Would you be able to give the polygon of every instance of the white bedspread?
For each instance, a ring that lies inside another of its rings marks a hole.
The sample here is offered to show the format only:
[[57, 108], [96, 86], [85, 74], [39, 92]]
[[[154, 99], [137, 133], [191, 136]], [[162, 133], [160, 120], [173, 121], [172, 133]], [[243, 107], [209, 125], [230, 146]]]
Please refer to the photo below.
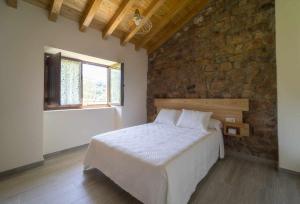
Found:
[[224, 156], [223, 138], [220, 130], [210, 130], [210, 134], [205, 134], [198, 130], [160, 124], [149, 123], [147, 124], [119, 130], [100, 135], [93, 137], [88, 149], [84, 162], [85, 166], [97, 168], [128, 192], [144, 203], [149, 204], [161, 204], [166, 203], [173, 204], [177, 204], [187, 203], [191, 195], [194, 191], [199, 181], [206, 175], [208, 171], [218, 158]]

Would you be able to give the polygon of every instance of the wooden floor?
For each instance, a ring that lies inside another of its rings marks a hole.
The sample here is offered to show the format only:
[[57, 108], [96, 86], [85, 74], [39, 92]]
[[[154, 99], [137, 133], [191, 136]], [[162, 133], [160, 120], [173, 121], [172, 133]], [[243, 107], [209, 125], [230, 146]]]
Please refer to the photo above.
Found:
[[[34, 203], [41, 204], [92, 203], [110, 204], [117, 203], [140, 203], [97, 170], [92, 170], [85, 173], [82, 172], [82, 160], [86, 149], [81, 149], [61, 155], [51, 159], [46, 160], [45, 165], [8, 177], [0, 179], [0, 204]], [[198, 185], [197, 189], [190, 199], [190, 203], [217, 204], [252, 204], [256, 203], [267, 204], [300, 204], [300, 180], [299, 176], [282, 173], [278, 173], [272, 167], [231, 157], [227, 158], [218, 162], [212, 169], [206, 178]]]

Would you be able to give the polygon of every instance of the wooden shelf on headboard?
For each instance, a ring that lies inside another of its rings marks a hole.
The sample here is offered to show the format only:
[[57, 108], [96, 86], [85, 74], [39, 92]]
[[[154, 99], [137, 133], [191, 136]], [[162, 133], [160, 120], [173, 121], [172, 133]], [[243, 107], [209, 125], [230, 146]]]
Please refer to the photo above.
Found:
[[[245, 137], [249, 136], [249, 124], [245, 123], [230, 123], [226, 122], [224, 123], [223, 134], [229, 136], [241, 137]], [[236, 129], [236, 134], [230, 134], [228, 131], [229, 127], [230, 128]]]

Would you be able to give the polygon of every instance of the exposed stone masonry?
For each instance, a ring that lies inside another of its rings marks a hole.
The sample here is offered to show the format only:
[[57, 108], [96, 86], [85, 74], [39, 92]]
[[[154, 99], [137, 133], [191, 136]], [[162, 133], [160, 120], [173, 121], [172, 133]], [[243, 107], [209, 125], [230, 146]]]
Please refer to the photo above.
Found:
[[275, 0], [211, 0], [206, 8], [202, 11], [171, 39], [155, 52], [149, 56], [148, 85], [148, 99], [147, 103], [148, 113], [148, 121], [152, 118], [155, 112], [152, 99], [158, 98], [250, 98], [250, 112], [244, 113], [245, 121], [251, 125], [251, 136], [243, 139], [232, 137], [225, 137], [226, 148], [236, 152], [240, 152], [273, 160], [277, 160], [277, 98], [276, 75], [275, 40]]

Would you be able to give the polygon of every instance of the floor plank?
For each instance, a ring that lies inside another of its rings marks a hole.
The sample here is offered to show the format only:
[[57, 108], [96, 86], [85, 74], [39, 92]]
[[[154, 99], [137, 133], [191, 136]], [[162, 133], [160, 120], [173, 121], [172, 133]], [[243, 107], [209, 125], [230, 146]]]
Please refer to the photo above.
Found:
[[[82, 161], [87, 148], [83, 148], [72, 152], [67, 152], [63, 154], [46, 160], [44, 165], [30, 170], [0, 179], [0, 203], [7, 204], [61, 204], [119, 204], [117, 203], [139, 204], [140, 202], [115, 184], [107, 177], [97, 170], [91, 170], [85, 173], [82, 170]], [[196, 190], [189, 201], [190, 204], [227, 204], [300, 204], [300, 176], [277, 172], [273, 167], [259, 163], [252, 162], [232, 157], [227, 157], [221, 160], [213, 167], [209, 173], [198, 185]]]

